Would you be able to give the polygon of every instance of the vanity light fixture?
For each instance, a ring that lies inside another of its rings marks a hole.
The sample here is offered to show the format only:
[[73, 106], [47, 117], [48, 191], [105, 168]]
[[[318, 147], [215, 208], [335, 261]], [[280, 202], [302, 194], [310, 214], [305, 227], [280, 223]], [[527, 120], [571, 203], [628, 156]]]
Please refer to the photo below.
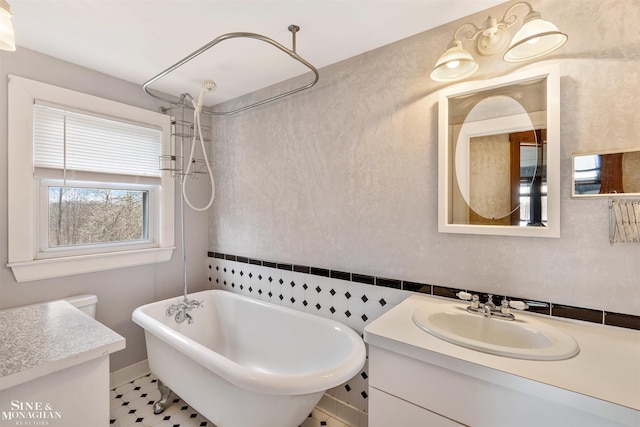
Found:
[[12, 51], [16, 51], [15, 42], [15, 36], [11, 19], [12, 14], [11, 13], [10, 7], [6, 0], [0, 0], [0, 50]]
[[[463, 34], [465, 40], [476, 40], [476, 49], [479, 54], [485, 56], [491, 56], [501, 52], [506, 48], [503, 58], [506, 62], [523, 62], [549, 54], [564, 45], [568, 39], [567, 35], [559, 31], [555, 25], [542, 19], [540, 13], [534, 10], [528, 2], [519, 2], [509, 7], [500, 21], [490, 16], [486, 19], [481, 28], [472, 23], [465, 23], [456, 29], [454, 36], [447, 49], [438, 60], [430, 76], [434, 81], [445, 82], [456, 81], [468, 77], [477, 71], [478, 65], [471, 54], [462, 47], [462, 40], [458, 38], [458, 32], [467, 26], [472, 28]], [[525, 6], [529, 9], [522, 21], [522, 27], [509, 42], [510, 33], [508, 29], [517, 22], [518, 18], [512, 11], [519, 6]]]

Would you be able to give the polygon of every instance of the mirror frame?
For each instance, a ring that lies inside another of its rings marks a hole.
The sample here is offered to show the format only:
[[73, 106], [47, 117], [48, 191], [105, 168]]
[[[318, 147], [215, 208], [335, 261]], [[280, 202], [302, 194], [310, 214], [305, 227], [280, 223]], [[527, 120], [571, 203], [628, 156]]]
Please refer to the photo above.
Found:
[[[559, 238], [560, 234], [560, 85], [559, 66], [556, 64], [514, 73], [504, 76], [482, 81], [465, 82], [440, 90], [438, 112], [439, 116], [438, 125], [438, 232], [446, 233], [538, 237]], [[547, 147], [547, 227], [537, 227], [495, 225], [451, 224], [452, 215], [453, 191], [455, 187], [453, 168], [455, 167], [455, 154], [450, 141], [449, 110], [449, 99], [541, 79], [546, 79], [547, 91], [546, 103]]]

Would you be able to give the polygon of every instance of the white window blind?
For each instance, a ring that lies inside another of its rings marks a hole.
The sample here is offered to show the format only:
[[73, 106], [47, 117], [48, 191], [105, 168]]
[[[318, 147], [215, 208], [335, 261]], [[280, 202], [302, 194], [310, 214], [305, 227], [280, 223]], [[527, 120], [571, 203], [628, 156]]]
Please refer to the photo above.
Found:
[[159, 160], [162, 153], [162, 132], [158, 129], [61, 109], [46, 105], [34, 104], [34, 167], [115, 174], [154, 177], [160, 177]]

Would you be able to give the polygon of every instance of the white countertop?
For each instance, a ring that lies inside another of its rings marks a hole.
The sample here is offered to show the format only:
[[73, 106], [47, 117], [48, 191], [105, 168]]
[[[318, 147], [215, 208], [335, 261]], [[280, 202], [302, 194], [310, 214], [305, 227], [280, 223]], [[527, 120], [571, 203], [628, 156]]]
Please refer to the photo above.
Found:
[[125, 339], [121, 336], [65, 301], [52, 302], [0, 310], [0, 391], [14, 386], [109, 354], [125, 348]]
[[455, 345], [433, 336], [417, 327], [412, 320], [413, 311], [422, 306], [434, 304], [468, 306], [466, 302], [419, 295], [413, 295], [365, 327], [364, 338], [368, 344], [425, 361], [424, 355], [435, 353], [585, 395], [640, 411], [640, 331], [559, 319], [546, 316], [515, 312], [516, 318], [529, 316], [562, 330], [572, 336], [580, 345], [580, 352], [570, 359], [555, 361], [524, 360], [493, 355]]

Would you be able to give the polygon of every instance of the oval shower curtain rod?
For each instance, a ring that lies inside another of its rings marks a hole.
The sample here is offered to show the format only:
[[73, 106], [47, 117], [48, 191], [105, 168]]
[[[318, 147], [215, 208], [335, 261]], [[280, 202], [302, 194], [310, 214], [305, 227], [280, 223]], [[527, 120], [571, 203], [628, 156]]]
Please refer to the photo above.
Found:
[[296, 53], [296, 33], [301, 29], [296, 25], [291, 25], [287, 28], [292, 34], [292, 49], [289, 49], [277, 42], [265, 36], [259, 34], [243, 32], [237, 32], [225, 34], [218, 37], [149, 80], [143, 86], [143, 90], [149, 95], [157, 99], [173, 105], [181, 105], [187, 108], [195, 109], [184, 100], [187, 94], [183, 94], [178, 98], [172, 100], [153, 93], [149, 90], [149, 86], [158, 80], [174, 71], [212, 47], [225, 40], [236, 38], [251, 38], [263, 41], [276, 47], [307, 67], [314, 73], [315, 77], [312, 82], [305, 85], [272, 97], [267, 98], [244, 107], [228, 111], [212, 111], [204, 108], [200, 111], [205, 114], [214, 115], [230, 115], [244, 111], [257, 106], [262, 105], [293, 94], [310, 88], [316, 84], [319, 79], [319, 73], [316, 68]]

